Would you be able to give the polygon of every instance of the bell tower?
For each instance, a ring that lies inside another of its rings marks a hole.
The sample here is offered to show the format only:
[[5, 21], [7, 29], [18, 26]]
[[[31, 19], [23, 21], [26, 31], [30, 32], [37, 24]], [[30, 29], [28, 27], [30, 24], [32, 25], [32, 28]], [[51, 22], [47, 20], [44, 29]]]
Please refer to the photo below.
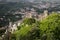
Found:
[[48, 15], [48, 10], [44, 10], [44, 16], [47, 17]]

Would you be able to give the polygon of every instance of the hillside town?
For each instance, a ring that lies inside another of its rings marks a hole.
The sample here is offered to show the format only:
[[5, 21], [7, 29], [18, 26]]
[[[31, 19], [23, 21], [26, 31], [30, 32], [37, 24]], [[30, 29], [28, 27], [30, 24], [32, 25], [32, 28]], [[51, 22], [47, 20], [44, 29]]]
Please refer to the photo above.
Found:
[[[18, 19], [17, 21], [13, 22], [8, 18], [8, 24], [7, 25], [5, 24], [5, 27], [0, 28], [2, 30], [2, 29], [7, 29], [8, 26], [9, 30], [13, 33], [15, 30], [17, 30], [17, 26], [20, 26], [21, 22], [23, 21], [23, 19], [25, 19], [25, 18], [33, 18], [37, 20], [41, 20], [42, 21], [42, 19], [46, 18], [49, 15], [49, 11], [48, 10], [45, 10], [41, 13], [36, 12], [36, 9], [33, 8], [26, 7], [23, 9], [23, 8], [20, 8], [21, 9], [15, 10], [15, 11], [10, 11], [9, 9], [8, 14], [3, 15], [3, 17], [0, 18], [1, 21], [2, 21], [4, 20], [7, 21], [6, 19], [4, 19], [6, 16], [9, 17], [12, 14], [12, 16], [15, 16]], [[48, 7], [48, 6], [50, 7], [49, 5], [51, 4], [49, 4], [48, 3], [46, 5], [42, 5], [42, 4], [41, 5], [40, 4], [37, 5], [38, 9], [39, 7], [41, 8], [42, 7], [44, 8], [44, 6], [47, 6]], [[34, 8], [36, 5], [35, 6], [33, 5]], [[38, 7], [38, 5], [40, 5], [39, 7]], [[56, 6], [54, 6], [55, 8]], [[42, 6], [40, 7], [40, 6]], [[12, 13], [10, 14], [10, 13]], [[4, 1], [5, 2], [5, 1]], [[45, 7], [46, 8], [46, 7]], [[10, 14], [10, 15], [9, 14]]]
[[[16, 15], [17, 20], [21, 14], [21, 19], [19, 19], [18, 21], [12, 22], [10, 21], [10, 19], [9, 20], [10, 22], [9, 22], [9, 27], [12, 27], [13, 25], [14, 27], [20, 26], [20, 24], [23, 21], [23, 19], [25, 19], [25, 18], [33, 18], [37, 20], [41, 20], [45, 18], [48, 16], [49, 13], [48, 12], [47, 10], [44, 10], [44, 12], [39, 14], [32, 8], [31, 10], [29, 9], [28, 10], [21, 9], [21, 11], [16, 11], [16, 12], [15, 11], [13, 15]], [[3, 20], [3, 18], [0, 18], [0, 20]], [[15, 26], [14, 25], [15, 25]], [[13, 29], [12, 30], [13, 30]]]
[[[22, 9], [19, 11], [14, 12], [14, 14], [12, 15], [17, 15], [15, 17], [20, 20], [14, 21], [16, 22], [12, 22], [9, 18], [8, 22], [9, 20], [8, 25], [4, 26], [6, 27], [1, 27], [0, 30], [5, 30], [5, 35], [8, 31], [12, 33], [17, 30], [17, 27], [20, 26], [20, 25], [23, 21], [25, 18], [33, 18], [39, 21], [39, 20], [43, 21], [42, 20], [47, 17], [49, 13], [48, 14], [48, 10], [44, 10], [44, 12], [39, 14], [37, 13], [35, 9], [31, 8], [32, 9], [26, 8], [26, 10]], [[19, 19], [20, 14], [21, 15], [21, 19], [20, 19]], [[0, 20], [3, 20], [3, 18], [0, 18]], [[3, 15], [3, 17], [4, 17], [4, 16]], [[3, 38], [3, 35], [2, 36]]]
[[[22, 23], [25, 18], [32, 18], [38, 21], [42, 21], [43, 19], [47, 18], [47, 15], [48, 17], [51, 13], [55, 12], [60, 13], [60, 3], [54, 3], [56, 2], [51, 3], [53, 2], [48, 2], [42, 1], [38, 3], [39, 2], [34, 1], [34, 2], [35, 3], [31, 2], [26, 1], [21, 3], [17, 2], [8, 2], [5, 0], [1, 0], [3, 1], [0, 1], [1, 8], [0, 6], [1, 9], [0, 10], [1, 11], [0, 14], [0, 30], [4, 30], [4, 33], [2, 33], [1, 38], [4, 39], [4, 37], [8, 34], [6, 33], [11, 33], [15, 32]], [[28, 2], [28, 4], [26, 3]], [[24, 3], [25, 3], [25, 4], [24, 5]], [[5, 6], [4, 7], [4, 5], [5, 5]], [[10, 5], [10, 6], [9, 7], [9, 5]], [[23, 6], [20, 6], [21, 5]], [[7, 8], [7, 6], [8, 6], [8, 7]], [[3, 11], [4, 11], [4, 12], [3, 13]]]

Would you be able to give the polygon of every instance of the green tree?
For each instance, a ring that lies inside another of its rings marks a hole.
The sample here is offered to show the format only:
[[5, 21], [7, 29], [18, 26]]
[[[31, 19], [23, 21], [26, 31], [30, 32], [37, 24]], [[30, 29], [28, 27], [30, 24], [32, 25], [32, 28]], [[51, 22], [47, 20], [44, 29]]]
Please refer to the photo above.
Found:
[[[41, 34], [39, 35], [41, 35], [41, 39], [43, 40], [60, 40], [60, 14], [54, 13], [52, 14], [50, 14], [46, 19], [42, 20], [41, 24], [40, 25]], [[43, 38], [44, 38], [45, 39], [43, 39]]]
[[33, 25], [31, 24], [36, 23], [36, 20], [32, 18], [25, 18], [23, 22], [24, 24]]
[[[35, 19], [32, 19], [32, 18], [29, 19], [29, 18], [28, 19], [25, 19], [21, 25], [21, 26], [20, 26], [21, 28], [15, 32], [14, 32], [15, 37], [12, 38], [16, 38], [16, 40], [36, 40], [40, 38], [40, 35], [39, 35], [40, 34], [40, 31], [38, 26], [36, 26], [37, 23], [35, 23]], [[30, 24], [30, 23], [32, 23]], [[24, 23], [24, 24], [23, 23]], [[23, 25], [22, 25], [23, 24]]]

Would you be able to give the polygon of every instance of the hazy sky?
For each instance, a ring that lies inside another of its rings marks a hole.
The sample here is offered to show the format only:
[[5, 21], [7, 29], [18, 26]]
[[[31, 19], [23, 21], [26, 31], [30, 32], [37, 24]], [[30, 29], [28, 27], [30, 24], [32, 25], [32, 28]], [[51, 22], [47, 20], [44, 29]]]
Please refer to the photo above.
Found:
[[[7, 0], [10, 1], [14, 1], [19, 2], [21, 0]], [[28, 1], [32, 1], [34, 0], [30, 0]]]
[[[19, 2], [21, 0], [6, 0], [8, 1]], [[60, 0], [43, 0], [46, 1], [60, 1]], [[31, 1], [35, 1], [33, 0], [28, 0]]]

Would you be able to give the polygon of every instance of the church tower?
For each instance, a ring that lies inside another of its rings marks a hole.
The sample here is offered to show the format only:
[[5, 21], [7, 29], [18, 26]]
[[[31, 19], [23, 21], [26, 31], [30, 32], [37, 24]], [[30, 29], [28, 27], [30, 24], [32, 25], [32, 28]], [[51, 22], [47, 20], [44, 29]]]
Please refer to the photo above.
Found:
[[48, 10], [44, 10], [44, 16], [47, 17], [48, 15]]

